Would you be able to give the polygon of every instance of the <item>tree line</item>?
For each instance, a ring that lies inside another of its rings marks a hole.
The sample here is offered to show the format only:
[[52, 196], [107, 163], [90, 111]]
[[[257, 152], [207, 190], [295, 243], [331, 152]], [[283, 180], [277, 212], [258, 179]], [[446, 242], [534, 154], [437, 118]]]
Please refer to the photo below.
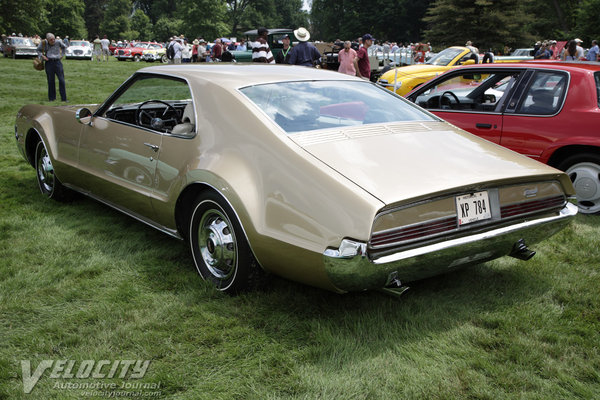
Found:
[[260, 26], [290, 28], [305, 26], [311, 30], [313, 39], [327, 41], [353, 39], [365, 33], [370, 33], [379, 39], [401, 42], [429, 41], [437, 49], [471, 40], [481, 49], [511, 47], [529, 47], [536, 41], [542, 39], [569, 39], [580, 37], [587, 45], [593, 39], [600, 38], [600, 26], [597, 21], [600, 10], [600, 0], [423, 0], [418, 2], [410, 0], [339, 0], [312, 0], [310, 11], [302, 10], [303, 0], [1, 0], [0, 5], [0, 33], [42, 34], [50, 30], [62, 36], [68, 35], [73, 38], [88, 38], [105, 34], [112, 39], [153, 39], [163, 41], [174, 34], [182, 33], [191, 37], [202, 36], [206, 38], [239, 36], [245, 31]]

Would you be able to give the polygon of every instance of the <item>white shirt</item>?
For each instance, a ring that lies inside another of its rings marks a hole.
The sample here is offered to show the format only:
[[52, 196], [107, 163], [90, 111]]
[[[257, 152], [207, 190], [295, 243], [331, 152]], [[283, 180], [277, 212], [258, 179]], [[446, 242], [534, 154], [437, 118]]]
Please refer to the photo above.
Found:
[[110, 41], [108, 39], [104, 38], [105, 39], [101, 39], [101, 43], [102, 47], [103, 50], [107, 50], [109, 49]]

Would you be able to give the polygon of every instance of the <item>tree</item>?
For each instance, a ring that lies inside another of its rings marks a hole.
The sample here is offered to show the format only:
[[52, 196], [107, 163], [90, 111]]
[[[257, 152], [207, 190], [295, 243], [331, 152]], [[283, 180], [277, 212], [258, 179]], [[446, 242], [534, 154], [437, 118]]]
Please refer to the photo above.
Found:
[[222, 36], [230, 32], [226, 20], [227, 7], [224, 0], [178, 0], [177, 7], [178, 10], [187, 10], [182, 15], [182, 24], [181, 29], [186, 36], [193, 37], [198, 37], [213, 38]]
[[46, 7], [49, 12], [47, 26], [47, 30], [63, 37], [68, 35], [72, 38], [86, 38], [87, 32], [83, 15], [85, 6], [82, 0], [53, 0], [48, 2]]
[[130, 32], [131, 28], [129, 15], [130, 16], [132, 8], [132, 4], [131, 0], [109, 0], [105, 14], [102, 22], [100, 25], [100, 31], [104, 34], [111, 38], [133, 39], [125, 35]]
[[506, 45], [513, 47], [530, 45], [534, 37], [523, 28], [530, 24], [534, 16], [526, 12], [525, 8], [528, 2], [520, 0], [437, 0], [430, 6], [424, 19], [428, 27], [424, 35], [426, 40], [443, 47], [454, 45], [461, 45], [470, 40], [483, 51], [489, 48], [501, 49]]
[[183, 20], [179, 19], [167, 17], [163, 17], [158, 20], [154, 25], [153, 30], [153, 35], [156, 40], [162, 41], [166, 41], [172, 36], [181, 32], [182, 32]]
[[85, 6], [84, 18], [87, 31], [90, 38], [103, 34], [99, 29], [101, 23], [109, 0], [84, 0]]
[[47, 26], [48, 18], [47, 20], [48, 12], [45, 6], [46, 0], [0, 0], [0, 33], [21, 33], [28, 35], [40, 34], [42, 37], [46, 32], [43, 31]]
[[130, 37], [134, 37], [141, 40], [150, 40], [153, 35], [151, 26], [150, 19], [141, 9], [137, 9], [132, 16], [130, 25], [131, 29]]
[[341, 2], [332, 2], [325, 0], [313, 0], [311, 13], [312, 29], [316, 37], [330, 41], [338, 38], [343, 39], [353, 39], [366, 33], [370, 33], [378, 39], [398, 41], [415, 41], [419, 39], [422, 26], [421, 20], [425, 13], [429, 4], [429, 0], [417, 2], [408, 0], [374, 0], [368, 3], [360, 0], [345, 0]]
[[578, 9], [576, 15], [577, 25], [574, 31], [578, 37], [584, 40], [584, 44], [591, 47], [591, 40], [600, 40], [600, 26], [598, 23], [598, 15], [600, 8], [600, 0], [584, 0]]

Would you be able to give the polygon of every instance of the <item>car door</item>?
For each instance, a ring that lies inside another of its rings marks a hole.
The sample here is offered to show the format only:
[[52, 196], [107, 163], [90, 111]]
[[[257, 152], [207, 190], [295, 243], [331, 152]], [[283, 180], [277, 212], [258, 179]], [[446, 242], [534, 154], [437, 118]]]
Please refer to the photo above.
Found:
[[545, 149], [551, 144], [555, 137], [552, 133], [560, 124], [556, 121], [564, 102], [569, 84], [569, 76], [566, 72], [557, 70], [529, 70], [526, 78], [519, 83], [519, 88], [514, 93], [505, 110], [503, 122], [502, 138], [500, 144], [510, 149], [533, 158], [539, 158]]
[[443, 119], [469, 132], [495, 143], [500, 143], [503, 127], [503, 119], [502, 110], [507, 97], [510, 93], [520, 73], [518, 69], [460, 69], [444, 75], [427, 84], [422, 88], [409, 95], [409, 99]]
[[164, 134], [180, 121], [182, 110], [186, 103], [181, 101], [182, 95], [185, 101], [190, 97], [187, 83], [169, 77], [152, 74], [137, 74], [97, 110], [90, 125], [85, 125], [81, 135], [79, 150], [79, 168], [86, 172], [88, 178], [82, 187], [98, 198], [136, 214], [152, 219], [154, 215], [152, 200], [155, 184], [156, 171]]

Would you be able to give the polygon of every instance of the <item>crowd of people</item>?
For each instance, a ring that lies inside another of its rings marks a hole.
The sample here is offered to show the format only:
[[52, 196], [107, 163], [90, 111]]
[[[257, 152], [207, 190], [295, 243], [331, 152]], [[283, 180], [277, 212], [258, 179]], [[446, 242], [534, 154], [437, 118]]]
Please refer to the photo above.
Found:
[[[190, 42], [184, 35], [174, 36], [162, 45], [167, 49], [168, 62], [174, 64], [190, 62], [234, 61], [231, 51], [252, 51], [252, 62], [275, 64], [290, 64], [311, 67], [320, 65], [322, 55], [310, 40], [310, 32], [302, 27], [293, 31], [296, 45], [292, 45], [292, 39], [288, 33], [278, 38], [284, 47], [274, 56], [269, 46], [267, 29], [262, 27], [257, 30], [257, 38], [253, 41], [247, 42], [243, 39], [238, 42], [225, 38], [217, 38], [211, 44], [199, 36]], [[425, 55], [433, 50], [430, 43], [412, 43], [406, 44], [387, 41], [376, 43], [372, 35], [366, 34], [353, 41], [336, 40], [333, 46], [338, 55], [339, 72], [369, 80], [371, 71], [368, 53], [379, 52], [392, 54], [400, 52], [409, 52], [415, 63], [425, 62]], [[62, 101], [67, 101], [64, 78], [64, 71], [61, 61], [70, 42], [69, 36], [62, 39], [48, 32], [44, 41], [38, 34], [30, 37], [37, 48], [39, 57], [45, 61], [45, 69], [48, 81], [48, 97], [50, 101], [56, 100], [55, 77], [59, 82], [59, 91]], [[591, 61], [600, 61], [599, 48], [596, 40], [592, 40], [589, 49], [585, 55], [581, 39], [576, 38], [568, 42], [564, 48], [557, 46], [557, 40], [546, 40], [537, 42], [532, 53], [535, 59], [558, 59], [568, 61], [586, 60]], [[136, 42], [108, 40], [105, 34], [102, 39], [97, 35], [91, 43], [93, 50], [93, 59], [108, 61], [110, 54], [109, 47], [122, 48]], [[468, 40], [465, 45], [475, 54], [479, 54], [479, 50]], [[508, 53], [511, 49], [504, 47], [504, 54]], [[6, 39], [6, 35], [2, 35], [2, 43]]]

